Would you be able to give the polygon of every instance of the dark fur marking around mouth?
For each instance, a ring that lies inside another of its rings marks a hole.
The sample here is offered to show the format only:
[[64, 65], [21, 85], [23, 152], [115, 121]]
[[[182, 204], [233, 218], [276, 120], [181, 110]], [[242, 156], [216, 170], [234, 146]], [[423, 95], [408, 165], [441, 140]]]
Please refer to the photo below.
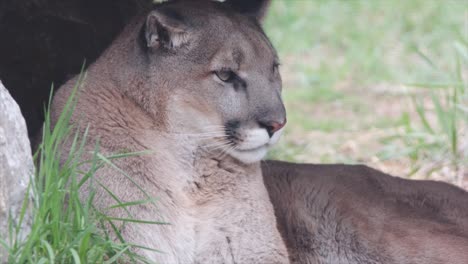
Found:
[[237, 136], [237, 130], [240, 126], [240, 121], [236, 120], [231, 120], [225, 123], [225, 133], [227, 137], [228, 140], [234, 143], [238, 140]]

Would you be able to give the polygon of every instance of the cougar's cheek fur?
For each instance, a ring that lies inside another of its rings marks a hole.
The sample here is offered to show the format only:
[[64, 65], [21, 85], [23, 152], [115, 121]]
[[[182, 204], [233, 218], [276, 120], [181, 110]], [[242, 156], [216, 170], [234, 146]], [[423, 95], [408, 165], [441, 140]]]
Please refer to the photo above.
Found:
[[[281, 83], [276, 52], [258, 23], [269, 1], [257, 1], [252, 5], [247, 1], [195, 1], [171, 1], [156, 5], [153, 10], [134, 19], [99, 59], [88, 68], [85, 80], [80, 84], [77, 103], [71, 122], [80, 133], [89, 127], [86, 148], [92, 154], [97, 141], [104, 155], [126, 152], [146, 151], [144, 155], [134, 155], [112, 160], [123, 173], [109, 166], [101, 168], [96, 172], [94, 181], [88, 181], [81, 190], [82, 200], [94, 193], [94, 207], [113, 217], [165, 222], [169, 225], [152, 225], [128, 223], [117, 226], [127, 243], [143, 246], [131, 249], [156, 263], [288, 263], [288, 253], [278, 230], [272, 206], [262, 178], [259, 162], [270, 147], [277, 142], [286, 122], [286, 116], [281, 97]], [[53, 99], [52, 117], [56, 121], [77, 82], [76, 77], [61, 87]], [[108, 209], [118, 200], [122, 203], [146, 200], [150, 197], [157, 201], [121, 208]], [[72, 142], [65, 142], [61, 153], [68, 153]], [[90, 153], [83, 160], [92, 158]], [[155, 249], [161, 252], [142, 249]]]

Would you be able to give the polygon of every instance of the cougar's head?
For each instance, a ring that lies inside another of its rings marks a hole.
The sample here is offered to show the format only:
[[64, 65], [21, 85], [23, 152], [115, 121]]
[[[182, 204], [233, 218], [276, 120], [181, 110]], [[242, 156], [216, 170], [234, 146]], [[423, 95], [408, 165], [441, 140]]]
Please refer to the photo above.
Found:
[[269, 147], [276, 143], [286, 122], [286, 113], [281, 97], [281, 78], [278, 69], [279, 64], [276, 52], [259, 25], [259, 16], [263, 14], [268, 1], [252, 1], [252, 5], [240, 5], [241, 1], [227, 0], [223, 2], [203, 1], [169, 2], [158, 6], [148, 14], [142, 30], [141, 37], [147, 60], [150, 81], [156, 90], [167, 97], [166, 118], [170, 132], [189, 135], [203, 146], [214, 151], [221, 151], [245, 163], [257, 162], [264, 157]]

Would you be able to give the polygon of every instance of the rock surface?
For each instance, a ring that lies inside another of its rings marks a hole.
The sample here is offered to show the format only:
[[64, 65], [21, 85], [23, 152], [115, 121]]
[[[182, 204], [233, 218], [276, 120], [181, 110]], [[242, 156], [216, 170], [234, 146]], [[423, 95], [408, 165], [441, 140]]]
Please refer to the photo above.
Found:
[[[33, 174], [34, 168], [28, 136], [25, 121], [18, 106], [0, 81], [0, 238], [8, 242], [8, 220], [10, 215], [13, 220], [18, 220], [29, 183], [30, 178]], [[30, 214], [28, 209], [22, 224], [19, 239], [23, 239], [28, 233], [30, 229]], [[0, 247], [0, 263], [6, 262], [6, 256], [4, 248]]]

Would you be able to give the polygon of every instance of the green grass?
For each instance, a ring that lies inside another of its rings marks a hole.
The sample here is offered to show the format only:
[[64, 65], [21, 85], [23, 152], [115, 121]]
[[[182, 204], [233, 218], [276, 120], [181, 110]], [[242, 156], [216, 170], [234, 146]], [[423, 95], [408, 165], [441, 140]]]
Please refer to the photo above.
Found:
[[[414, 84], [415, 89], [428, 89], [429, 98], [425, 100], [416, 96], [412, 97], [412, 105], [417, 115], [416, 119], [407, 114], [404, 126], [404, 131], [390, 138], [390, 143], [397, 139], [403, 143], [403, 148], [396, 150], [389, 145], [381, 154], [387, 158], [397, 155], [404, 155], [411, 158], [413, 167], [411, 172], [415, 173], [424, 168], [428, 175], [447, 167], [453, 172], [453, 176], [459, 184], [462, 184], [465, 172], [468, 168], [468, 145], [468, 82], [464, 73], [464, 69], [468, 69], [468, 42], [463, 43], [459, 42], [454, 44], [455, 54], [454, 58], [455, 64], [452, 70], [447, 74], [451, 82], [432, 84]], [[437, 65], [428, 58], [428, 62], [439, 72]]]
[[[412, 172], [426, 164], [437, 165], [450, 165], [460, 174], [468, 154], [463, 141], [464, 134], [459, 134], [468, 124], [468, 101], [466, 75], [468, 64], [466, 26], [466, 8], [462, 1], [452, 0], [445, 1], [433, 0], [389, 1], [275, 0], [265, 24], [267, 32], [280, 53], [284, 83], [284, 97], [288, 112], [289, 123], [279, 146], [271, 152], [270, 157], [293, 161], [320, 162], [371, 162], [373, 157], [394, 159], [403, 156], [413, 162]], [[72, 98], [53, 130], [49, 118], [45, 122], [43, 140], [35, 159], [39, 166], [30, 189], [35, 198], [32, 204], [23, 206], [32, 208], [33, 222], [30, 235], [24, 240], [18, 240], [20, 223], [11, 221], [10, 236], [0, 241], [10, 253], [8, 263], [112, 263], [140, 258], [129, 249], [139, 246], [129, 244], [120, 236], [115, 224], [122, 219], [112, 219], [92, 207], [93, 196], [84, 202], [79, 199], [79, 188], [87, 181], [93, 181], [95, 171], [104, 166], [113, 166], [112, 160], [142, 153], [126, 153], [105, 157], [99, 154], [98, 144], [89, 162], [83, 163], [81, 157], [90, 154], [85, 152], [86, 134], [76, 135], [68, 125], [74, 103]], [[152, 196], [144, 200], [124, 203], [115, 198], [115, 204], [110, 206], [123, 208], [153, 201]], [[60, 153], [60, 145], [67, 140], [74, 142], [71, 153]], [[118, 240], [110, 240], [110, 233], [99, 227], [106, 223], [113, 228]], [[426, 88], [410, 88], [409, 92], [399, 93], [398, 88], [410, 84]], [[124, 222], [145, 222], [129, 216]], [[456, 47], [457, 55], [453, 57], [454, 43], [458, 43]], [[59, 156], [67, 157], [64, 163], [59, 162]], [[380, 85], [387, 89], [383, 92], [379, 90]], [[381, 138], [389, 139], [382, 143]], [[439, 88], [426, 89], [435, 86]]]
[[[104, 263], [133, 262], [138, 260], [144, 263], [150, 262], [130, 250], [141, 246], [127, 243], [122, 237], [117, 226], [131, 222], [150, 224], [162, 224], [157, 222], [135, 219], [130, 215], [125, 219], [118, 219], [107, 216], [93, 207], [94, 194], [93, 190], [87, 199], [81, 201], [79, 193], [84, 184], [101, 185], [93, 176], [99, 169], [105, 166], [113, 166], [113, 160], [134, 155], [144, 155], [144, 153], [122, 153], [105, 157], [100, 154], [98, 143], [92, 153], [84, 149], [87, 141], [87, 130], [82, 134], [74, 132], [76, 127], [68, 125], [75, 105], [75, 94], [78, 88], [75, 89], [60, 117], [52, 128], [49, 112], [47, 112], [43, 130], [42, 141], [34, 158], [37, 168], [35, 177], [31, 179], [31, 185], [29, 189], [34, 198], [31, 204], [24, 203], [23, 213], [31, 207], [32, 221], [31, 231], [24, 241], [20, 239], [20, 228], [22, 219], [10, 220], [10, 233], [8, 238], [1, 238], [1, 245], [6, 247], [9, 255], [8, 263], [51, 263]], [[109, 191], [109, 195], [115, 197], [115, 204], [108, 208], [124, 208], [154, 201], [150, 198], [140, 201], [122, 202]], [[69, 153], [62, 153], [62, 147], [65, 142], [71, 142]], [[101, 228], [104, 224], [112, 228], [112, 234], [117, 240], [111, 239], [111, 232]]]
[[[453, 83], [457, 58], [453, 57], [454, 43], [466, 43], [468, 36], [466, 17], [468, 7], [463, 1], [451, 0], [445, 1], [431, 0], [395, 1], [275, 0], [265, 23], [266, 32], [279, 52], [282, 63], [281, 69], [284, 82], [283, 94], [289, 121], [285, 136], [269, 157], [306, 162], [363, 162], [386, 169], [381, 154], [384, 148], [405, 149], [417, 146], [414, 142], [380, 141], [391, 135], [400, 135], [400, 130], [405, 130], [408, 122], [417, 123], [420, 116], [411, 98], [431, 98], [429, 89], [414, 89], [410, 84], [419, 84], [424, 87], [441, 86], [449, 90], [454, 87], [446, 84]], [[411, 171], [411, 165], [406, 161], [415, 159], [406, 155], [405, 161], [392, 155], [392, 160], [398, 160], [400, 168], [390, 172], [403, 176]], [[441, 153], [434, 150], [421, 152], [419, 157], [437, 156]], [[342, 151], [350, 141], [358, 147], [349, 151]], [[435, 108], [425, 108], [427, 116], [437, 115]], [[466, 76], [468, 66], [462, 63], [459, 72]], [[443, 146], [454, 148], [447, 137]], [[460, 101], [461, 107], [465, 107], [468, 102]], [[459, 45], [458, 49], [464, 50], [467, 46]], [[464, 124], [459, 124], [458, 132]], [[439, 89], [438, 93], [447, 93]], [[424, 158], [429, 163], [434, 161]]]
[[[401, 81], [407, 81], [409, 77], [425, 79], [433, 74], [426, 68], [414, 69], [415, 51], [419, 49], [428, 50], [447, 67], [451, 62], [444, 52], [450, 45], [450, 41], [464, 34], [463, 29], [466, 7], [461, 1], [416, 0], [410, 1], [319, 1], [282, 0], [274, 1], [271, 12], [266, 22], [267, 32], [282, 56], [311, 54], [303, 58], [296, 64], [306, 68], [316, 64], [321, 73], [316, 79], [325, 83], [342, 79], [352, 74], [352, 78], [361, 82], [379, 81], [383, 79]], [[334, 74], [325, 74], [330, 70]]]

